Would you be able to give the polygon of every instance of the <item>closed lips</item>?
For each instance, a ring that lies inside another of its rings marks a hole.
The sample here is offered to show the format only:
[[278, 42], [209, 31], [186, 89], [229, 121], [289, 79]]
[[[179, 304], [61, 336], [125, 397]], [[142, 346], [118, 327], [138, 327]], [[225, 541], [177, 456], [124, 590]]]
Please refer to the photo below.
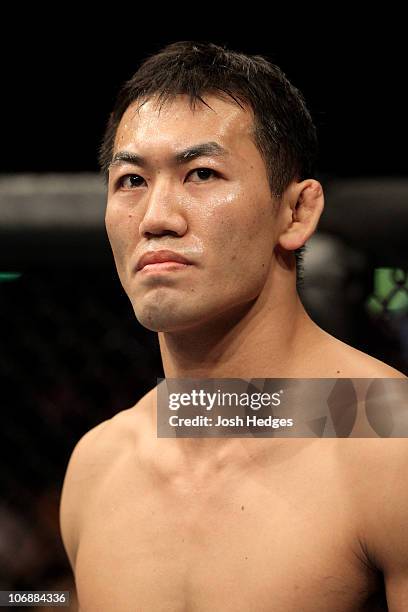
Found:
[[170, 262], [172, 261], [184, 264], [190, 264], [191, 262], [181, 255], [177, 253], [171, 251], [165, 250], [160, 251], [150, 252], [144, 254], [139, 260], [137, 266], [137, 270], [141, 270], [145, 265], [157, 263]]

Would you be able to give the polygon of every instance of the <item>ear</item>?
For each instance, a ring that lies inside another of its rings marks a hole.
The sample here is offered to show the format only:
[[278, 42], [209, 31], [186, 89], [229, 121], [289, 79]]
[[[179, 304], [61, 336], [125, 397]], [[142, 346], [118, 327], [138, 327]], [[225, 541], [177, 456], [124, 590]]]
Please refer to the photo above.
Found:
[[279, 237], [278, 243], [286, 250], [294, 250], [299, 248], [304, 245], [314, 232], [324, 208], [324, 200], [323, 189], [320, 183], [314, 179], [307, 179], [298, 183], [292, 183], [285, 192], [283, 199], [283, 207], [281, 208], [284, 218], [283, 222], [284, 227]]

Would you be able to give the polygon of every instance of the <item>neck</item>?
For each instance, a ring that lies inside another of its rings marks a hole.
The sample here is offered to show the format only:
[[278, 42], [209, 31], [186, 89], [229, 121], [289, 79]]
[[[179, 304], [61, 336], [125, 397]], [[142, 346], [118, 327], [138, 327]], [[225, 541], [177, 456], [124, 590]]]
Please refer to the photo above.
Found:
[[169, 378], [274, 378], [296, 376], [301, 377], [301, 363], [312, 339], [319, 329], [310, 319], [301, 302], [296, 289], [296, 278], [280, 278], [280, 283], [274, 281], [267, 284], [261, 294], [252, 302], [237, 306], [196, 327], [178, 332], [159, 332], [159, 341], [165, 376]]
[[[277, 267], [258, 297], [250, 303], [238, 306], [199, 326], [178, 332], [159, 332], [159, 341], [164, 370], [166, 378], [308, 378], [316, 369], [315, 359], [311, 354], [313, 345], [318, 347], [324, 333], [310, 318], [303, 307], [296, 289], [296, 275]], [[250, 457], [258, 457], [266, 450], [271, 450], [271, 439], [201, 438], [178, 438], [170, 447], [174, 463], [179, 473], [189, 473], [208, 465], [215, 469], [237, 469], [248, 464]]]

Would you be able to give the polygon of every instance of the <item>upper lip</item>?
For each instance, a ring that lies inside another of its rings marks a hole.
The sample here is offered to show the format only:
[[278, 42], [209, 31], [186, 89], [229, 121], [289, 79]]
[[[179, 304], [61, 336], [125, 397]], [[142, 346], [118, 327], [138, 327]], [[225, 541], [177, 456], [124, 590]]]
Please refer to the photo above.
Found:
[[171, 261], [179, 262], [186, 264], [192, 263], [180, 254], [169, 250], [160, 250], [158, 251], [150, 251], [143, 254], [139, 259], [136, 266], [137, 271], [142, 269], [146, 264], [161, 263]]

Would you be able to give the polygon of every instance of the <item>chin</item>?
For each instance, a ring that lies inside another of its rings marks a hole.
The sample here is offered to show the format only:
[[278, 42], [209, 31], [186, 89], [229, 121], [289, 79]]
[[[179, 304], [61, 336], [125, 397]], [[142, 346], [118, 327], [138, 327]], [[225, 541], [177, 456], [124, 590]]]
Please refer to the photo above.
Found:
[[155, 332], [174, 332], [181, 331], [197, 324], [196, 318], [193, 319], [186, 313], [181, 312], [175, 313], [173, 309], [161, 307], [157, 306], [158, 307], [152, 307], [141, 310], [134, 308], [134, 312], [137, 320], [144, 327]]
[[226, 329], [236, 320], [240, 319], [252, 305], [253, 300], [235, 304], [232, 300], [228, 302], [228, 308], [225, 307], [225, 301], [222, 304], [206, 302], [202, 298], [200, 305], [197, 302], [190, 304], [182, 300], [177, 301], [173, 300], [150, 300], [142, 304], [138, 301], [133, 302], [133, 309], [137, 320], [145, 328], [155, 332], [174, 333], [189, 330], [198, 329], [203, 326], [208, 326], [210, 322], [223, 324]]

